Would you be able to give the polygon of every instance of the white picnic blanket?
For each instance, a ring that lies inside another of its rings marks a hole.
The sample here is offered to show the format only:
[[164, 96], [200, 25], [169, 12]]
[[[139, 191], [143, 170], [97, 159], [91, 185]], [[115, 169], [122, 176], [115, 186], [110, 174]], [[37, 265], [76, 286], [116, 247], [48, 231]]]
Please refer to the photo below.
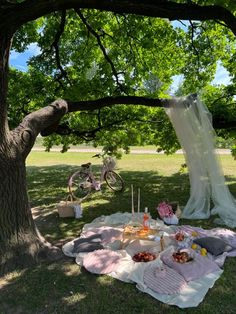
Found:
[[[181, 308], [196, 307], [202, 302], [208, 290], [213, 287], [216, 280], [220, 277], [223, 272], [222, 268], [214, 273], [210, 273], [197, 280], [189, 281], [186, 286], [182, 289], [180, 293], [173, 295], [159, 294], [148, 288], [144, 283], [144, 273], [147, 267], [159, 267], [163, 263], [160, 259], [160, 254], [156, 260], [146, 263], [135, 263], [132, 259], [132, 252], [135, 253], [135, 247], [132, 243], [125, 248], [121, 250], [121, 240], [117, 240], [110, 243], [105, 242], [104, 248], [114, 250], [120, 254], [120, 260], [119, 267], [114, 271], [108, 275], [125, 282], [131, 282], [136, 283], [136, 287], [141, 291], [149, 294], [160, 301], [171, 305], [175, 305]], [[155, 221], [164, 234], [166, 247], [165, 251], [174, 248], [171, 240], [167, 241], [169, 236], [179, 230], [190, 231], [194, 229], [205, 236], [210, 236], [217, 235], [221, 237], [233, 247], [232, 251], [224, 253], [216, 258], [215, 258], [208, 253], [209, 257], [215, 260], [215, 261], [221, 268], [225, 260], [226, 256], [236, 256], [236, 233], [227, 229], [217, 228], [210, 230], [206, 230], [189, 226], [167, 226], [160, 220]], [[113, 227], [117, 233], [124, 225], [130, 222], [133, 218], [131, 213], [119, 213], [121, 212], [107, 216], [101, 216], [97, 218], [90, 223], [85, 225], [81, 233], [81, 237], [102, 227]], [[74, 247], [73, 240], [64, 245], [62, 249], [65, 255], [77, 258], [76, 259], [76, 263], [82, 266], [84, 256], [88, 253], [72, 253], [73, 245]], [[143, 246], [148, 245], [145, 241], [141, 241]], [[158, 250], [159, 243], [156, 243], [156, 250]]]

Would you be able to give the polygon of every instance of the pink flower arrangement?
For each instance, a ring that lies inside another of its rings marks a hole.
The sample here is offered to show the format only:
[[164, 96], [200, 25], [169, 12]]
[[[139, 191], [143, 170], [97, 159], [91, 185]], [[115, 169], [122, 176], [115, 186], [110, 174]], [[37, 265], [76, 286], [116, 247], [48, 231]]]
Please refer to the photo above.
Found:
[[174, 215], [172, 208], [172, 206], [165, 202], [161, 202], [160, 204], [159, 202], [157, 209], [159, 214], [162, 219], [164, 218], [171, 217]]

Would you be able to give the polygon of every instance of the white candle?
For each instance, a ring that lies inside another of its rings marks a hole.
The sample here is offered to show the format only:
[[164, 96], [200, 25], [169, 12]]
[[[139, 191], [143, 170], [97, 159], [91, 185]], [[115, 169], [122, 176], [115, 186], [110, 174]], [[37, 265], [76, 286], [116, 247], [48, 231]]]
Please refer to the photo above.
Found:
[[131, 185], [131, 189], [132, 203], [132, 215], [134, 215], [134, 200], [133, 189], [133, 185]]
[[140, 211], [140, 188], [138, 188], [138, 214]]

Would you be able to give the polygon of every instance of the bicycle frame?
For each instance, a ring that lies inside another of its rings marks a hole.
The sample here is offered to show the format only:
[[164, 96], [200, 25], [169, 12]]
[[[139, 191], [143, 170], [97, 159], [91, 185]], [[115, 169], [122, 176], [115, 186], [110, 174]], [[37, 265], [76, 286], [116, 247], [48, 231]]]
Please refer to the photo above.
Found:
[[100, 190], [101, 186], [102, 183], [104, 182], [105, 174], [108, 171], [112, 171], [115, 167], [115, 160], [111, 157], [105, 157], [104, 159], [103, 157], [103, 162], [101, 168], [101, 172], [100, 176], [99, 181], [97, 181], [92, 171], [91, 167], [88, 169], [90, 169], [89, 176], [92, 183], [93, 188], [96, 190]]
[[[95, 176], [92, 170], [91, 163], [83, 164], [80, 169], [70, 176], [68, 183], [70, 193], [76, 198], [77, 197], [72, 190], [72, 186], [77, 185], [77, 190], [85, 193], [81, 199], [85, 199], [88, 194], [90, 194], [91, 190], [100, 191], [102, 183], [106, 182], [107, 186], [114, 191], [122, 191], [124, 187], [124, 182], [120, 176], [114, 170], [116, 163], [114, 159], [110, 156], [108, 157], [104, 157], [102, 163], [100, 170], [101, 171], [99, 181]], [[118, 183], [118, 189], [117, 186], [117, 181]]]
[[88, 168], [81, 169], [81, 174], [83, 174], [85, 175], [85, 179], [89, 178], [90, 182], [91, 180], [92, 188], [96, 190], [98, 190], [97, 191], [101, 189], [101, 185], [104, 181], [106, 171], [110, 171], [114, 170], [116, 164], [115, 160], [112, 157], [108, 156], [110, 157], [105, 157], [103, 158], [103, 162], [101, 168], [101, 172], [99, 181], [97, 180], [96, 179], [93, 172], [91, 168], [91, 164]]
[[81, 176], [84, 176], [84, 182], [83, 184], [85, 185], [87, 184], [92, 185], [90, 186], [96, 190], [100, 190], [100, 185], [101, 185], [99, 181], [97, 181], [95, 177], [91, 168], [91, 164], [88, 168], [83, 168], [82, 166], [82, 169], [80, 171]]
[[110, 157], [106, 157], [104, 158], [103, 159], [103, 164], [101, 169], [100, 182], [103, 182], [104, 181], [105, 173], [108, 171], [113, 171], [115, 167], [116, 163], [114, 159], [115, 158]]

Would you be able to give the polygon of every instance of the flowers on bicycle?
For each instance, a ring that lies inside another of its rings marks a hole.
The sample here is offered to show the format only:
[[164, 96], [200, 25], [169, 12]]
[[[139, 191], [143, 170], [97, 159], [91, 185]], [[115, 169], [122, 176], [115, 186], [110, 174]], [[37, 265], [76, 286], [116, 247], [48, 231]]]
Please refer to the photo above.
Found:
[[174, 214], [172, 208], [172, 206], [165, 202], [162, 202], [158, 204], [157, 209], [158, 212], [160, 217], [161, 217], [161, 219], [169, 217], [172, 217]]

